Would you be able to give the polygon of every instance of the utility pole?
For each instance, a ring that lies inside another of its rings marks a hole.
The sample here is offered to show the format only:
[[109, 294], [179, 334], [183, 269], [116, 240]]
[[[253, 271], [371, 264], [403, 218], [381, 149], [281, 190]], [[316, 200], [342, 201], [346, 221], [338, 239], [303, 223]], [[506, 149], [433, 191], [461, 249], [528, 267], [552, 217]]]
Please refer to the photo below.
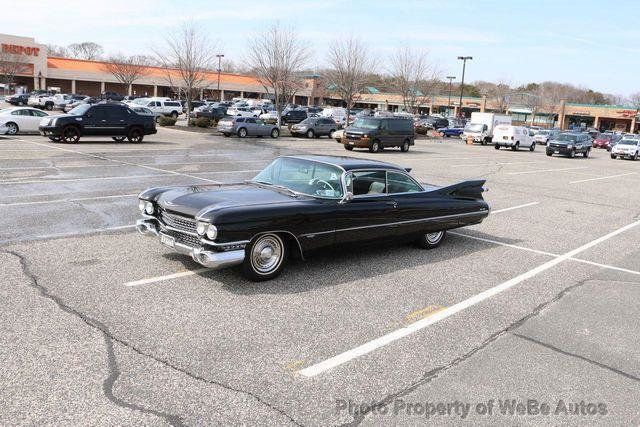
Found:
[[459, 102], [459, 107], [458, 116], [462, 118], [462, 99], [464, 86], [464, 82], [466, 65], [466, 61], [474, 59], [470, 56], [458, 56], [457, 60], [462, 60], [463, 62], [463, 66], [461, 84]]
[[220, 90], [220, 84], [221, 64], [221, 60], [224, 56], [224, 54], [217, 54], [216, 56], [218, 59], [217, 79], [217, 89], [219, 97], [219, 102], [221, 102], [222, 98]]
[[457, 77], [453, 76], [446, 76], [446, 77], [449, 81], [448, 103], [448, 110], [450, 110], [451, 104], [452, 83], [452, 81]]

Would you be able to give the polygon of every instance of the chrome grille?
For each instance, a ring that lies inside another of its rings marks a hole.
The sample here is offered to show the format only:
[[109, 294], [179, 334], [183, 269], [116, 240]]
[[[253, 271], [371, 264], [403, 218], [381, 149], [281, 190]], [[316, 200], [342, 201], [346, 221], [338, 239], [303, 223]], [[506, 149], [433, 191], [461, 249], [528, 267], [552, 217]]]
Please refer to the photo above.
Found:
[[363, 136], [361, 134], [357, 134], [347, 133], [346, 135], [347, 139], [359, 139]]
[[175, 238], [176, 242], [190, 247], [200, 247], [201, 245], [199, 237], [194, 236], [171, 230], [163, 230], [162, 233], [171, 236]]
[[191, 233], [196, 233], [196, 220], [194, 219], [168, 213], [164, 211], [160, 211], [160, 218], [162, 222], [168, 226], [172, 227], [179, 230]]

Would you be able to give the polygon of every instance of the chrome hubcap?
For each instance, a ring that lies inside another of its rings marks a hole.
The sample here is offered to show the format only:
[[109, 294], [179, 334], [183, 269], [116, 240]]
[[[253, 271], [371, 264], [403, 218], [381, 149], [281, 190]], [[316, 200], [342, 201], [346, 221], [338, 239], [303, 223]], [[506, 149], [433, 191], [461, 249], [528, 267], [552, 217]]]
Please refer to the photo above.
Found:
[[251, 257], [251, 262], [255, 271], [261, 274], [267, 274], [278, 268], [282, 261], [283, 253], [283, 245], [282, 241], [278, 236], [272, 235], [266, 235], [259, 239], [255, 244], [252, 250]]
[[435, 244], [439, 242], [441, 239], [444, 233], [443, 231], [439, 231], [439, 232], [432, 233], [428, 233], [426, 234], [426, 238], [427, 242], [431, 244]]

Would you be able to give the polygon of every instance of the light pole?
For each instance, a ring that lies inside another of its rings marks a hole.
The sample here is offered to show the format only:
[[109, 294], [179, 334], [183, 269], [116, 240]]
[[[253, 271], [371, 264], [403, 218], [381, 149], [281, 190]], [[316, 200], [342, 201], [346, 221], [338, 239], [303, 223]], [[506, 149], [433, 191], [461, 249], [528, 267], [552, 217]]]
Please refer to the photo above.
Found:
[[216, 56], [218, 59], [217, 79], [217, 89], [219, 97], [219, 102], [221, 102], [222, 98], [220, 90], [220, 84], [221, 64], [221, 60], [224, 56], [224, 54], [217, 54]]
[[451, 98], [452, 86], [452, 82], [455, 78], [455, 76], [447, 76], [445, 77], [449, 80], [449, 84], [448, 101], [448, 110], [450, 110], [451, 104]]
[[466, 65], [466, 60], [470, 60], [474, 59], [470, 56], [458, 56], [457, 60], [462, 60], [463, 62], [463, 66], [461, 84], [460, 93], [459, 104], [458, 108], [459, 108], [458, 116], [462, 118], [462, 100], [464, 84], [465, 73]]

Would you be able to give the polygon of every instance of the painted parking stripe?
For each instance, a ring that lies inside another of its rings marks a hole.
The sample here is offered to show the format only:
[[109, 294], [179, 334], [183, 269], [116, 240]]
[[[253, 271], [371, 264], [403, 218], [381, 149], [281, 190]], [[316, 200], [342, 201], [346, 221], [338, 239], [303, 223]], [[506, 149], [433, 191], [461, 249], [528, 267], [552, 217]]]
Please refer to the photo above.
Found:
[[591, 248], [634, 227], [640, 225], [640, 221], [635, 221], [610, 233], [563, 254], [513, 278], [442, 310], [427, 318], [423, 319], [363, 344], [353, 349], [349, 350], [318, 363], [298, 371], [300, 375], [307, 377], [313, 377], [367, 354], [454, 315], [495, 296], [571, 258], [578, 254]]
[[524, 161], [522, 162], [497, 162], [491, 163], [459, 164], [450, 165], [449, 167], [462, 167], [483, 166], [507, 165], [533, 164], [541, 164], [541, 162], [529, 161]]
[[567, 171], [578, 170], [587, 169], [587, 167], [575, 167], [571, 168], [549, 169], [534, 170], [528, 171], [524, 171], [512, 172], [506, 174], [508, 175], [514, 175], [529, 174], [533, 173], [552, 172]]
[[123, 285], [128, 287], [132, 287], [164, 281], [182, 277], [189, 276], [213, 270], [210, 268], [198, 268], [200, 269], [191, 270], [160, 276], [153, 277], [130, 282], [124, 283]]
[[123, 226], [103, 227], [105, 228], [92, 229], [80, 232], [58, 233], [45, 235], [29, 236], [12, 239], [0, 240], [0, 245], [2, 245], [30, 241], [46, 240], [58, 238], [71, 237], [77, 237], [82, 236], [122, 230], [132, 229], [136, 227], [135, 225], [121, 225]]
[[[557, 254], [533, 249], [521, 246], [510, 244], [494, 240], [457, 232], [453, 232], [449, 231], [450, 234], [462, 237], [506, 247], [512, 248], [548, 256], [557, 257], [562, 256]], [[640, 276], [640, 271], [632, 270], [620, 267], [599, 263], [579, 258], [572, 257], [568, 260], [595, 266], [602, 268], [613, 270]]]
[[15, 206], [30, 205], [43, 204], [62, 203], [66, 203], [97, 200], [110, 199], [121, 198], [134, 197], [138, 194], [121, 194], [119, 195], [98, 196], [92, 197], [88, 197], [65, 199], [60, 199], [37, 201], [22, 202], [4, 203], [0, 203], [0, 207], [5, 206]]
[[608, 176], [594, 178], [578, 180], [569, 182], [569, 184], [573, 184], [586, 182], [593, 181], [603, 180], [620, 177], [632, 175], [636, 175], [638, 173], [636, 172], [629, 172], [631, 173], [626, 173]]
[[147, 166], [115, 159], [108, 157], [65, 148], [52, 146], [32, 141], [23, 141], [25, 142], [45, 147], [51, 148], [84, 156], [112, 162], [117, 163], [144, 168], [151, 170], [162, 172], [175, 175], [184, 176], [213, 183], [220, 183], [220, 182], [201, 177], [198, 177], [194, 175], [168, 170], [150, 166]]
[[491, 213], [495, 214], [509, 211], [523, 208], [536, 205], [540, 203], [538, 202], [530, 202], [532, 203], [528, 203], [511, 207], [497, 210], [492, 210]]

